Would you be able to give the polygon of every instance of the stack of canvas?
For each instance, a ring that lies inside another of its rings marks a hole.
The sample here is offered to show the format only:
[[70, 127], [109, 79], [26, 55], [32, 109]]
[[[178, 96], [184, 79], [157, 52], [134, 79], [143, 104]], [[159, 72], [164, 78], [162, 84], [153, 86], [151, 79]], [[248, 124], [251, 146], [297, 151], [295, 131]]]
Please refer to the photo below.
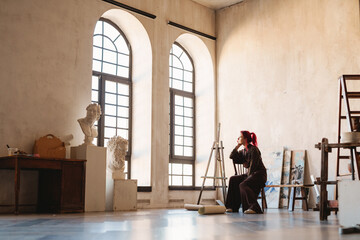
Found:
[[[304, 184], [305, 160], [305, 150], [295, 150], [291, 151], [282, 149], [282, 150], [272, 152], [268, 157], [264, 157], [264, 163], [267, 169], [267, 173], [268, 177], [266, 185], [270, 185], [299, 184]], [[289, 188], [269, 187], [264, 188], [267, 202], [268, 208], [287, 208], [289, 199]], [[298, 208], [302, 208], [302, 201], [297, 201], [295, 207]], [[297, 188], [296, 196], [299, 197], [301, 196], [300, 189], [301, 188]]]

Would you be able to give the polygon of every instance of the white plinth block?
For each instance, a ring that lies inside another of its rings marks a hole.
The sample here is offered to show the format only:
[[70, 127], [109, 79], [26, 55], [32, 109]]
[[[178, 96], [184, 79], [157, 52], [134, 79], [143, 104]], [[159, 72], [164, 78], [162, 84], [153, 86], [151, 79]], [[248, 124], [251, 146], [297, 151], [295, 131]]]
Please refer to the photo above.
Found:
[[114, 180], [114, 189], [113, 210], [116, 211], [123, 211], [136, 210], [137, 208], [137, 180]]
[[71, 158], [76, 159], [86, 159], [86, 174], [85, 197], [85, 212], [105, 211], [106, 201], [106, 148], [102, 147], [87, 145], [79, 145], [81, 146], [71, 148]]
[[346, 227], [352, 227], [356, 225], [356, 224], [360, 224], [360, 182], [358, 181], [343, 180], [338, 182], [339, 189], [338, 190], [339, 212], [339, 225]]

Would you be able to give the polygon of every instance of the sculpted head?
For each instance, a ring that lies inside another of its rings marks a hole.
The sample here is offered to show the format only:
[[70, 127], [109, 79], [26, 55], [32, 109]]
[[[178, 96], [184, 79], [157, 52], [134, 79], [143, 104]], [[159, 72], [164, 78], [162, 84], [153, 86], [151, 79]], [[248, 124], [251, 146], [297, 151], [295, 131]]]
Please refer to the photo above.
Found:
[[86, 109], [87, 111], [86, 118], [90, 120], [95, 121], [99, 120], [99, 119], [101, 115], [101, 109], [99, 105], [94, 103], [95, 104], [89, 104]]

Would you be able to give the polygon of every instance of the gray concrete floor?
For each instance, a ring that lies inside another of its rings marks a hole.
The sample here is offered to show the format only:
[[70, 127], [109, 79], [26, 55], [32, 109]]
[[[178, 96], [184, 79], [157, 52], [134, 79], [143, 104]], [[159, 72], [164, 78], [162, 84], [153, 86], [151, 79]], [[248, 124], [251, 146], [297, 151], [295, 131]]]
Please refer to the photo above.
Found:
[[17, 239], [26, 240], [34, 239], [65, 240], [69, 239], [84, 240], [130, 239], [153, 240], [164, 239], [168, 240], [179, 239], [217, 239], [222, 240], [233, 239], [292, 240], [299, 239], [303, 240], [318, 239], [324, 240], [333, 239], [360, 239], [360, 234], [339, 235], [338, 231], [339, 227], [337, 217], [332, 214], [326, 222], [319, 221], [319, 213], [311, 211], [307, 212], [299, 210], [292, 212], [285, 210], [268, 209], [266, 213], [261, 215], [245, 215], [241, 213], [229, 213], [217, 215], [200, 215], [195, 211], [189, 211], [182, 209], [157, 209], [155, 210], [141, 210], [130, 212], [112, 212], [73, 214], [44, 214], [0, 215], [0, 239], [13, 240]]

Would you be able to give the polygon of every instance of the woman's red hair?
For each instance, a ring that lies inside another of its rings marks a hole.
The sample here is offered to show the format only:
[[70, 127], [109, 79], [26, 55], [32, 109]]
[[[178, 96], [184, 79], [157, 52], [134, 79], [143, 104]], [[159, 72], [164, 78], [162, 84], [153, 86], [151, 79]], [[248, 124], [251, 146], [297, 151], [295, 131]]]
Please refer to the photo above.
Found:
[[247, 140], [248, 144], [253, 144], [251, 145], [257, 146], [257, 137], [255, 133], [253, 132], [249, 133], [251, 132], [245, 130], [241, 131], [241, 133], [246, 140]]

